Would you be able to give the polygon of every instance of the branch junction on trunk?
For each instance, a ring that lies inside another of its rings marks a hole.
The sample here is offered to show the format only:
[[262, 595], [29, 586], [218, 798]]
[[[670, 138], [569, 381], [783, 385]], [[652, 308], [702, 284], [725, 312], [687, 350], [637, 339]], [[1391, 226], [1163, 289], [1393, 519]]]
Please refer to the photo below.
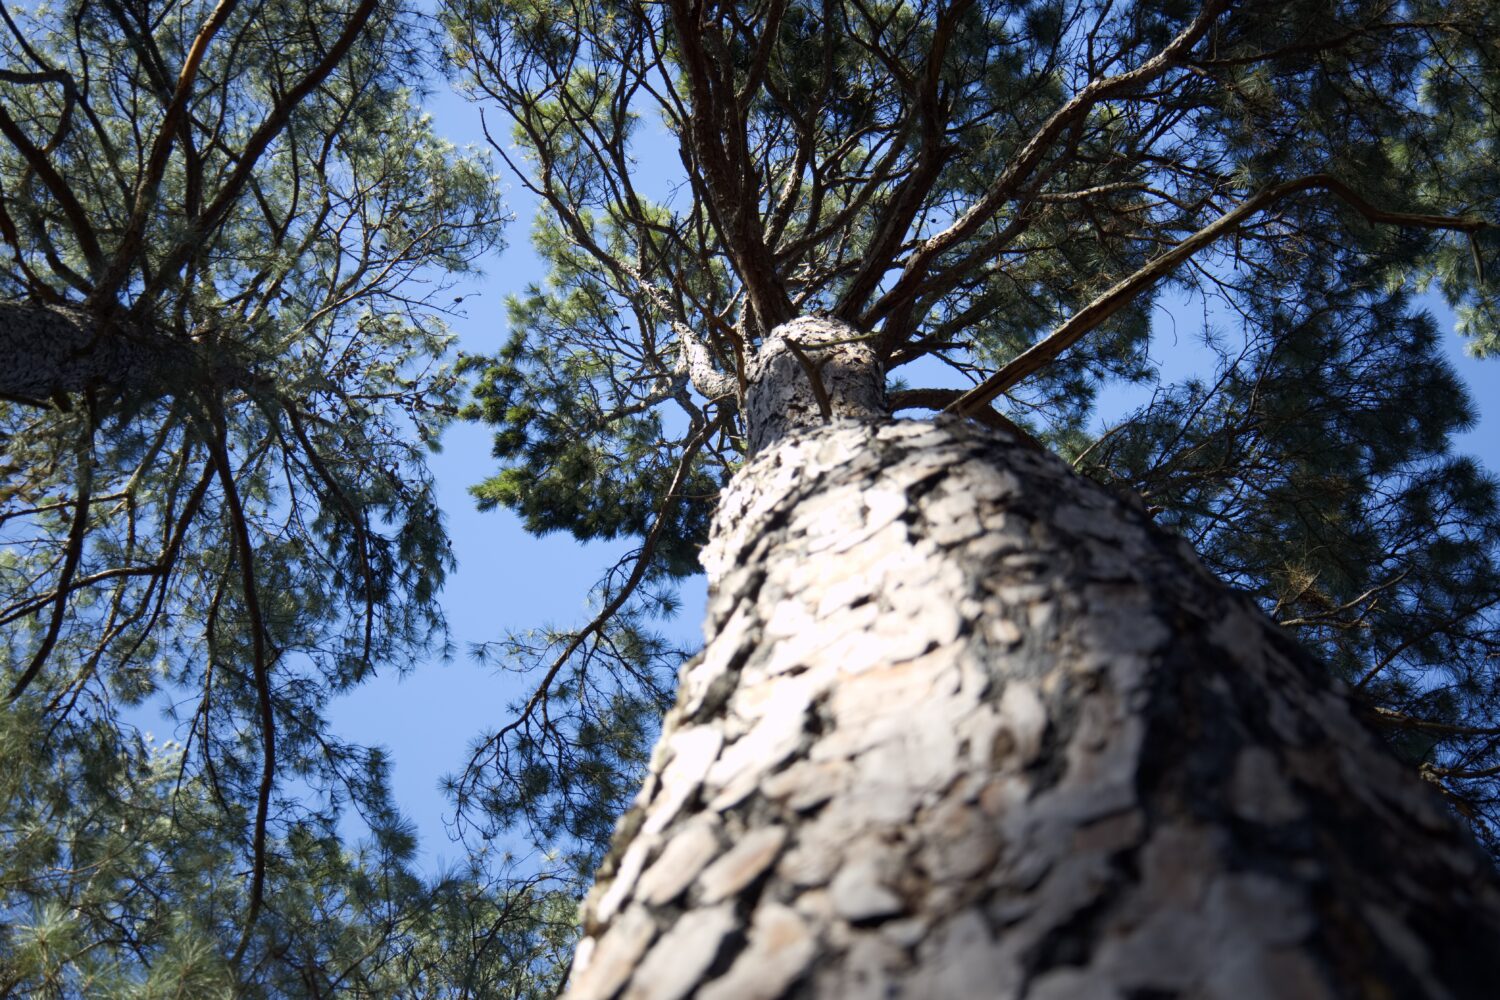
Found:
[[877, 420], [888, 416], [883, 374], [873, 340], [839, 319], [803, 316], [774, 328], [749, 366], [746, 411], [750, 454], [755, 454], [796, 432], [837, 420]]

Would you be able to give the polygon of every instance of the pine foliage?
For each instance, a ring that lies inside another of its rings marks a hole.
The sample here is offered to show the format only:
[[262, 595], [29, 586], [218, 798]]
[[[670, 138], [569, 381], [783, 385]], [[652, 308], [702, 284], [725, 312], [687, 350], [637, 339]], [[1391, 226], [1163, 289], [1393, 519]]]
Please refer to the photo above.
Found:
[[[534, 871], [491, 856], [437, 877], [417, 872], [413, 830], [391, 800], [385, 754], [333, 738], [325, 714], [330, 698], [382, 670], [401, 670], [445, 635], [437, 595], [452, 559], [423, 457], [460, 402], [441, 291], [499, 241], [505, 214], [487, 161], [441, 141], [418, 105], [436, 53], [433, 34], [414, 11], [388, 3], [110, 2], [0, 7], [0, 307], [8, 324], [61, 319], [82, 333], [62, 359], [9, 330], [6, 378], [29, 368], [54, 390], [0, 401], [0, 761], [0, 995], [38, 997], [550, 996], [573, 924], [571, 897]], [[142, 724], [172, 736], [162, 743], [141, 734]], [[63, 371], [78, 358], [87, 380]], [[93, 351], [119, 364], [85, 363]]]
[[[549, 276], [511, 304], [512, 342], [482, 369], [476, 414], [495, 426], [500, 473], [477, 489], [482, 502], [517, 510], [534, 530], [645, 538], [662, 520], [690, 546], [713, 491], [742, 460], [745, 367], [770, 327], [801, 313], [830, 313], [876, 338], [897, 406], [952, 410], [1021, 427], [1090, 475], [1143, 502], [1324, 660], [1363, 698], [1368, 718], [1488, 836], [1495, 826], [1500, 670], [1496, 481], [1450, 444], [1475, 411], [1443, 355], [1433, 293], [1456, 310], [1458, 331], [1480, 355], [1500, 344], [1500, 229], [1498, 9], [1480, 0], [1320, 0], [1316, 3], [1047, 0], [614, 3], [452, 0], [445, 6], [454, 56], [473, 98], [513, 125], [494, 147], [543, 208], [533, 238]], [[570, 800], [577, 771], [537, 769], [608, 725], [605, 705], [658, 692], [627, 657], [607, 658], [568, 645], [537, 660], [537, 690], [475, 759], [468, 784]], [[1185, 312], [1202, 311], [1203, 371], [1174, 384], [1157, 373]], [[1133, 383], [1151, 401], [1099, 428], [1099, 393]], [[643, 547], [641, 580], [670, 579], [687, 562], [683, 550]], [[559, 748], [546, 760], [522, 750], [540, 726]], [[661, 490], [674, 463], [692, 489]], [[571, 636], [608, 634], [608, 615]]]

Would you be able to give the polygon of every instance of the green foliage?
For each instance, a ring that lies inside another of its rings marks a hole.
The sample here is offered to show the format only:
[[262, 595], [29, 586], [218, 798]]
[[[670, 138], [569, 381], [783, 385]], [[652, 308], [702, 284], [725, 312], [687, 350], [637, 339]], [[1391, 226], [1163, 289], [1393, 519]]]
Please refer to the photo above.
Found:
[[413, 839], [392, 813], [376, 817], [368, 844], [346, 847], [325, 817], [302, 815], [287, 823], [271, 854], [268, 897], [276, 903], [256, 926], [250, 952], [259, 958], [236, 970], [223, 945], [235, 937], [244, 879], [239, 846], [226, 836], [222, 803], [207, 779], [183, 776], [190, 749], [173, 741], [121, 740], [114, 724], [100, 720], [87, 733], [77, 727], [61, 741], [36, 714], [17, 712], [6, 717], [0, 735], [8, 766], [0, 779], [0, 801], [7, 819], [0, 845], [0, 883], [5, 893], [6, 931], [0, 935], [0, 987], [6, 995], [42, 998], [291, 997], [342, 995], [373, 998], [468, 996], [552, 997], [562, 972], [555, 964], [574, 936], [571, 894], [536, 876], [498, 882], [479, 857], [468, 867], [427, 882], [412, 872]]
[[[479, 402], [467, 413], [504, 428], [495, 437], [494, 456], [506, 463], [505, 470], [472, 489], [483, 510], [503, 505], [519, 513], [529, 531], [541, 534], [563, 529], [582, 541], [646, 535], [654, 516], [667, 519], [656, 548], [656, 562], [668, 575], [683, 576], [698, 572], [696, 553], [704, 541], [719, 481], [707, 468], [695, 465], [668, 504], [668, 490], [674, 480], [676, 441], [666, 434], [660, 413], [621, 400], [630, 397], [606, 383], [611, 364], [591, 344], [574, 347], [547, 334], [558, 330], [570, 303], [533, 288], [525, 300], [511, 300], [512, 338], [492, 363], [484, 367], [474, 389]], [[585, 328], [595, 317], [585, 312], [573, 329]]]
[[[486, 161], [440, 142], [416, 107], [430, 37], [423, 18], [397, 4], [106, 3], [6, 10], [0, 38], [0, 300], [85, 316], [98, 339], [142, 344], [166, 363], [0, 408], [0, 646], [9, 701], [0, 722], [0, 889], [0, 992], [42, 996], [545, 996], [558, 982], [576, 892], [634, 785], [684, 653], [658, 634], [695, 562], [718, 491], [743, 457], [742, 387], [767, 329], [797, 313], [829, 312], [873, 334], [894, 384], [923, 359], [967, 384], [992, 376], [1073, 316], [1091, 317], [1086, 336], [1003, 392], [996, 404], [1090, 474], [1138, 493], [1365, 696], [1371, 719], [1488, 831], [1496, 828], [1496, 604], [1500, 523], [1493, 480], [1448, 444], [1473, 413], [1412, 293], [1441, 290], [1476, 353], [1500, 346], [1500, 213], [1498, 12], [1484, 0], [1248, 2], [1025, 0], [659, 4], [449, 0], [441, 14], [465, 88], [500, 111], [514, 143], [495, 150], [542, 201], [533, 241], [548, 275], [509, 303], [510, 340], [495, 356], [448, 364], [443, 284], [499, 241], [502, 211]], [[483, 652], [542, 680], [450, 785], [465, 818], [487, 837], [522, 826], [564, 879], [516, 878], [505, 859], [481, 854], [464, 871], [427, 883], [411, 872], [412, 835], [389, 799], [383, 754], [329, 738], [327, 700], [381, 668], [399, 668], [443, 634], [436, 597], [451, 561], [422, 455], [461, 404], [463, 373], [478, 374], [470, 416], [494, 424], [499, 472], [474, 490], [482, 506], [507, 506], [534, 531], [637, 543], [600, 581], [587, 624], [508, 636]], [[1101, 388], [1150, 381], [1164, 291], [1231, 323], [1215, 376], [1172, 386], [1103, 437], [1089, 434]], [[1170, 269], [1165, 255], [1252, 198], [1294, 186]], [[178, 746], [141, 741], [121, 713], [166, 704]], [[672, 143], [681, 175], [639, 162]], [[1145, 273], [1129, 300], [1104, 307], [1111, 289]]]
[[[688, 653], [669, 644], [653, 630], [654, 620], [671, 613], [671, 594], [646, 593], [608, 617], [594, 635], [574, 630], [544, 629], [514, 634], [474, 650], [481, 660], [527, 675], [560, 667], [548, 690], [546, 712], [523, 703], [508, 707], [514, 721], [477, 739], [467, 768], [445, 782], [459, 808], [459, 815], [487, 840], [519, 827], [533, 844], [544, 847], [581, 887], [588, 885], [618, 819], [635, 795], [663, 716], [672, 701], [676, 669]], [[601, 587], [603, 597], [619, 582], [608, 578]]]
[[[1440, 288], [1476, 353], [1497, 349], [1500, 237], [1498, 8], [1484, 0], [1194, 4], [1171, 0], [985, 0], [971, 2], [564, 4], [450, 0], [444, 8], [455, 60], [472, 95], [510, 118], [517, 152], [497, 150], [543, 205], [534, 240], [549, 277], [512, 306], [512, 341], [484, 371], [472, 415], [495, 425], [499, 473], [476, 490], [482, 503], [515, 509], [533, 530], [650, 538], [666, 468], [707, 468], [701, 502], [743, 456], [739, 387], [768, 327], [799, 313], [829, 312], [876, 335], [893, 385], [945, 367], [961, 385], [986, 380], [1075, 316], [1088, 326], [1059, 356], [1007, 384], [995, 405], [1090, 474], [1147, 498], [1159, 517], [1194, 541], [1217, 571], [1246, 588], [1365, 697], [1371, 719], [1486, 829], [1495, 829], [1499, 524], [1492, 478], [1449, 447], [1473, 413], [1412, 294]], [[514, 725], [477, 757], [497, 786], [567, 802], [580, 773], [563, 741], [541, 752], [530, 728], [558, 691], [572, 698], [582, 682], [573, 658], [518, 657], [545, 677]], [[1158, 381], [1153, 353], [1171, 349], [1157, 300], [1202, 302], [1221, 363], [1214, 375], [1158, 388], [1154, 401], [1101, 437], [1090, 433], [1098, 391], [1114, 383]], [[596, 667], [594, 706], [647, 701], [627, 672]], [[1201, 232], [1205, 244], [1170, 267], [1168, 253]], [[682, 173], [662, 177], [661, 143], [673, 145]], [[1278, 189], [1288, 192], [1236, 218], [1234, 209]], [[519, 817], [494, 797], [482, 805], [501, 821]], [[685, 551], [661, 550], [656, 574]]]
[[[381, 669], [404, 669], [444, 633], [437, 596], [452, 560], [423, 456], [460, 402], [441, 297], [450, 280], [499, 243], [504, 214], [487, 161], [442, 142], [416, 104], [433, 52], [422, 18], [400, 4], [119, 2], [5, 8], [0, 31], [0, 299], [9, 304], [62, 304], [94, 323], [96, 338], [131, 337], [174, 363], [104, 375], [84, 390], [0, 404], [0, 684], [9, 695], [0, 716], [0, 995], [38, 997], [552, 996], [572, 929], [571, 888], [491, 857], [431, 881], [414, 872], [414, 834], [391, 802], [384, 753], [333, 739], [324, 712], [330, 698]], [[132, 722], [160, 713], [171, 742], [143, 741]], [[195, 36], [208, 41], [195, 73], [182, 71]], [[178, 81], [188, 81], [182, 114], [171, 111]]]
[[1464, 388], [1442, 356], [1437, 325], [1403, 293], [1348, 281], [1334, 285], [1325, 268], [1311, 268], [1282, 300], [1266, 295], [1246, 310], [1246, 343], [1225, 361], [1214, 383], [1195, 381], [1169, 388], [1079, 455], [1079, 468], [1106, 483], [1127, 485], [1188, 540], [1217, 574], [1255, 595], [1272, 615], [1307, 644], [1366, 702], [1402, 754], [1448, 784], [1465, 811], [1490, 821], [1496, 807], [1495, 788], [1483, 772], [1496, 765], [1492, 741], [1473, 736], [1494, 726], [1497, 598], [1500, 593], [1500, 484], [1471, 459], [1450, 453], [1449, 436], [1470, 426], [1475, 414]]

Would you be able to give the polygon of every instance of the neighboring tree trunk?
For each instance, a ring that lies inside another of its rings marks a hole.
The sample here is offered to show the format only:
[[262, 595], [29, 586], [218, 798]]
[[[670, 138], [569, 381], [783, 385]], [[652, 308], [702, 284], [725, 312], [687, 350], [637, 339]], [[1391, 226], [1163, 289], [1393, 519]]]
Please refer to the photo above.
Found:
[[[834, 998], [1492, 997], [1500, 987], [1500, 889], [1487, 862], [1432, 791], [1367, 732], [1315, 664], [1246, 600], [1209, 576], [1183, 543], [1066, 467], [998, 432], [942, 417], [935, 423], [852, 419], [751, 435], [765, 446], [726, 490], [704, 561], [711, 583], [707, 648], [688, 665], [645, 784], [589, 897], [568, 997], [728, 1000], [798, 996]], [[752, 386], [748, 413], [757, 419], [756, 391], [787, 401], [804, 366], [761, 355], [777, 386]], [[844, 346], [825, 388], [846, 383], [858, 350]], [[803, 348], [838, 332], [823, 320], [797, 325]], [[869, 407], [868, 381], [851, 412]]]
[[[118, 326], [102, 335], [94, 318], [83, 311], [67, 307], [0, 301], [0, 398], [37, 405], [88, 388], [115, 390], [138, 388], [164, 392], [184, 376], [203, 367], [191, 345], [168, 337], [145, 337], [129, 326]], [[240, 369], [224, 360], [211, 367], [233, 376]]]

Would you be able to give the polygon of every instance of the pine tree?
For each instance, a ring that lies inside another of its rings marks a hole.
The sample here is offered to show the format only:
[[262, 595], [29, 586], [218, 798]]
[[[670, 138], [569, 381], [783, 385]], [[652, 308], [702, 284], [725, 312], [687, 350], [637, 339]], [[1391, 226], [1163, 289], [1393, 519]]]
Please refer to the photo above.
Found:
[[[571, 933], [573, 901], [533, 872], [514, 880], [494, 857], [432, 880], [415, 871], [413, 833], [390, 799], [384, 754], [333, 738], [323, 715], [328, 699], [383, 669], [403, 669], [442, 632], [435, 596], [451, 559], [422, 457], [459, 400], [448, 347], [446, 283], [499, 243], [504, 214], [487, 162], [441, 142], [417, 105], [436, 50], [432, 29], [410, 8], [378, 2], [107, 2], [0, 6], [0, 649], [0, 995], [30, 997], [548, 995], [556, 953]], [[131, 723], [166, 708], [167, 742], [147, 740]]]
[[[471, 90], [514, 124], [498, 151], [543, 204], [533, 239], [551, 274], [510, 304], [511, 340], [483, 369], [477, 414], [495, 424], [502, 471], [476, 491], [545, 530], [641, 543], [599, 586], [597, 616], [577, 631], [508, 640], [506, 653], [541, 679], [514, 719], [479, 744], [458, 800], [480, 818], [578, 842], [585, 867], [655, 733], [651, 711], [671, 691], [671, 656], [648, 626], [714, 525], [707, 649], [685, 668], [659, 746], [587, 906], [574, 995], [965, 995], [1476, 995], [1498, 975], [1486, 956], [1500, 925], [1494, 881], [1418, 772], [1488, 839], [1496, 816], [1496, 484], [1448, 444], [1474, 413], [1414, 292], [1441, 290], [1476, 352], [1496, 349], [1500, 296], [1483, 272], [1500, 245], [1497, 17], [1490, 3], [859, 2], [738, 4], [674, 0], [664, 4], [451, 2], [448, 27]], [[1089, 433], [1094, 397], [1111, 380], [1150, 382], [1152, 311], [1164, 295], [1201, 301], [1236, 328], [1209, 341], [1220, 362], [1100, 435]], [[684, 172], [675, 189], [633, 159], [657, 127], [674, 139]], [[956, 371], [967, 389], [903, 385], [905, 366]], [[1255, 612], [1180, 553], [1161, 528], [1183, 536]], [[887, 422], [889, 411], [944, 410], [936, 425]], [[1061, 472], [1058, 456], [1109, 489], [1114, 499]]]

